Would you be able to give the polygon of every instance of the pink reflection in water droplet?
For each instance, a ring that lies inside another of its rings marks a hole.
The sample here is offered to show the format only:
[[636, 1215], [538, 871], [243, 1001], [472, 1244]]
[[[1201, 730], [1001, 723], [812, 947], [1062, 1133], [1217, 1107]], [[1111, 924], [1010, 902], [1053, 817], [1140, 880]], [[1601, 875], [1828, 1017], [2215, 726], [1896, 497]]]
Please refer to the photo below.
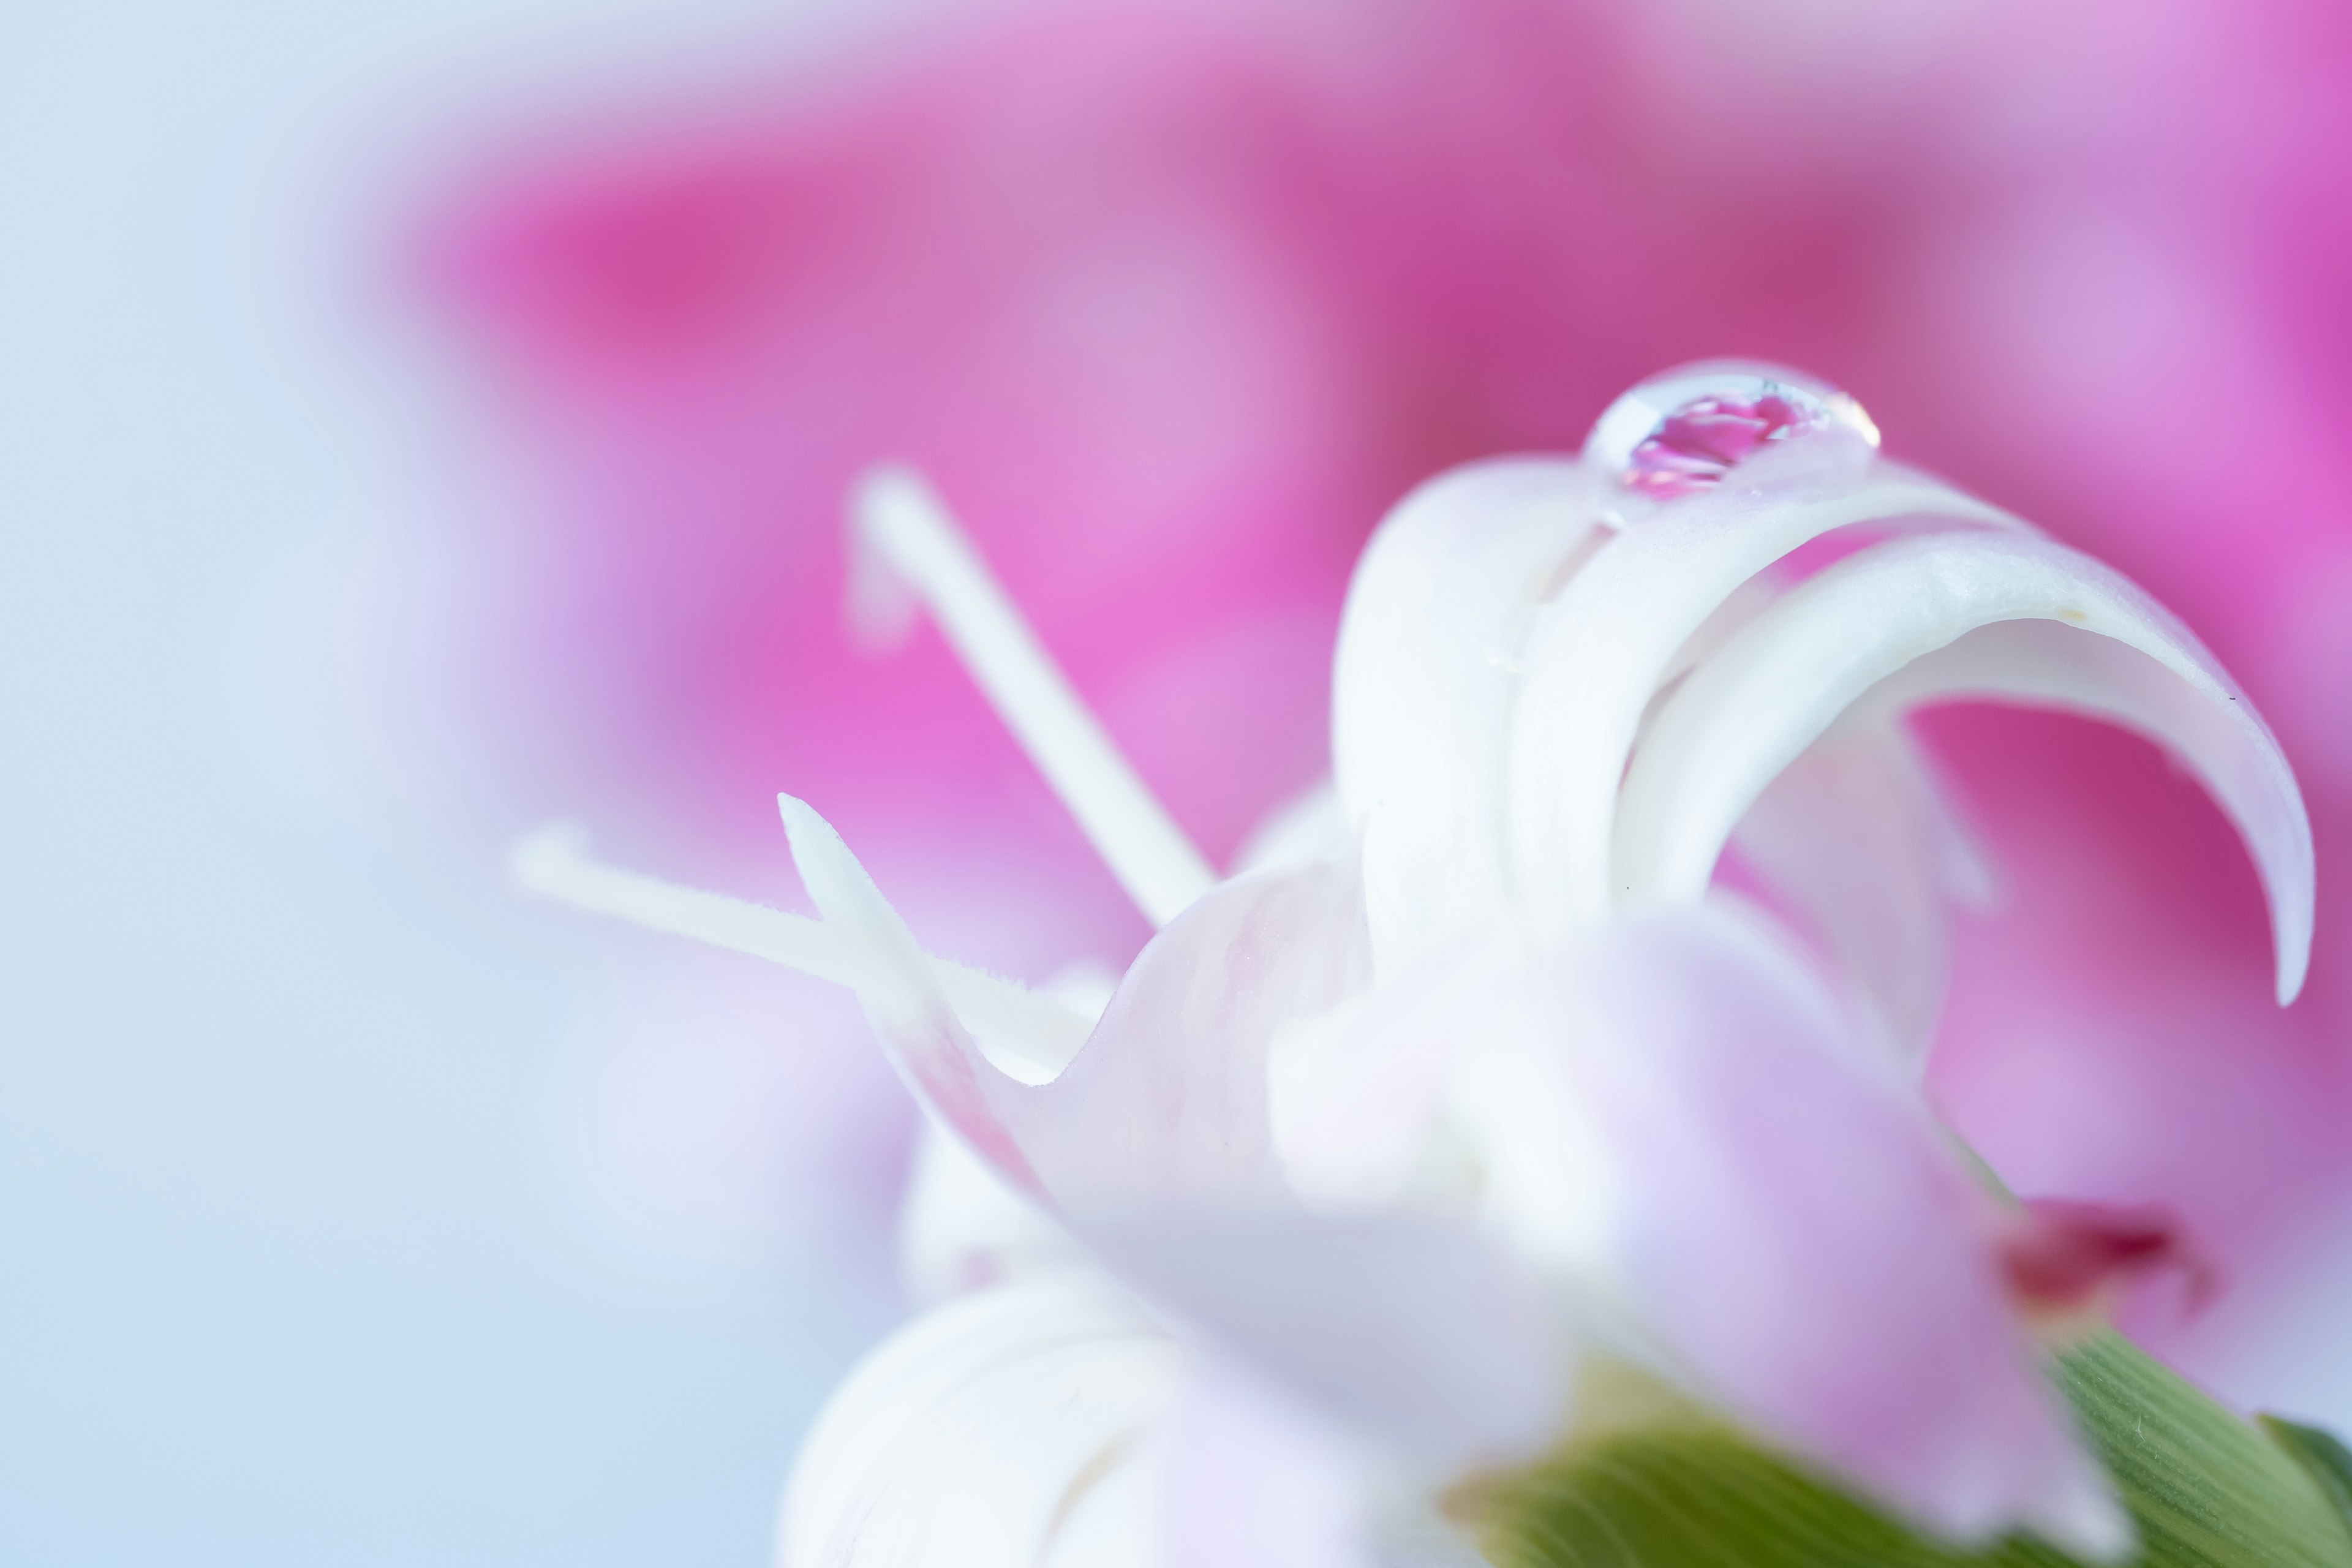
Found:
[[1766, 443], [1826, 422], [1819, 409], [1802, 406], [1776, 392], [1754, 397], [1703, 396], [1676, 408], [1633, 450], [1622, 480], [1627, 488], [1664, 500], [1717, 484], [1730, 469]]

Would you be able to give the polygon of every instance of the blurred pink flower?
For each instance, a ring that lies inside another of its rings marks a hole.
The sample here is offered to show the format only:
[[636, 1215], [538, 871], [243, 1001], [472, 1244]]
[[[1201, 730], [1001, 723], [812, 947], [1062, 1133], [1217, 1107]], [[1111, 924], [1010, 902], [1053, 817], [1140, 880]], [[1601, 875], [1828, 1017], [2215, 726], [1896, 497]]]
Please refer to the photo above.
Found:
[[[1570, 447], [1612, 394], [1662, 363], [1728, 350], [1814, 366], [1861, 395], [1901, 449], [2125, 568], [2196, 624], [2264, 708], [2305, 775], [2322, 856], [2352, 822], [2344, 600], [2352, 591], [2347, 304], [2351, 19], [2322, 4], [1871, 7], [1682, 1], [1634, 12], [1549, 0], [1461, 0], [1365, 9], [1297, 0], [1248, 5], [1058, 5], [1001, 8], [826, 79], [804, 68], [765, 95], [587, 128], [481, 173], [425, 242], [432, 285], [496, 372], [501, 417], [526, 435], [545, 496], [511, 562], [511, 660], [481, 696], [526, 779], [610, 816], [707, 824], [701, 856], [757, 841], [779, 782], [824, 804], [933, 940], [959, 954], [1037, 975], [1076, 953], [1122, 960], [1144, 933], [933, 640], [896, 661], [864, 660], [841, 634], [839, 498], [868, 462], [910, 458], [937, 479], [1137, 764], [1213, 856], [1321, 771], [1328, 657], [1348, 560], [1375, 518], [1421, 474], [1498, 449]], [[2293, 1012], [2272, 1005], [2256, 889], [2220, 815], [2140, 743], [2052, 719], [1968, 712], [1930, 723], [2006, 876], [2003, 911], [1969, 924], [1933, 1076], [1948, 1116], [2021, 1192], [2170, 1205], [2242, 1289], [2351, 1170], [2343, 897], [2325, 877], [2314, 983]]]

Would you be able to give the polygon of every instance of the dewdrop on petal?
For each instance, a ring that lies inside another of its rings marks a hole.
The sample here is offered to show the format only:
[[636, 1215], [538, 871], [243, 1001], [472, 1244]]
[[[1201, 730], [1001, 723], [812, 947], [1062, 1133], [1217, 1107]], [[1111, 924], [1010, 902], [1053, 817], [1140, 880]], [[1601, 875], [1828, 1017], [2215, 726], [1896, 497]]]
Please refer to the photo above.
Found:
[[1583, 461], [1612, 476], [1623, 489], [1658, 500], [1671, 500], [1710, 488], [1766, 445], [1832, 426], [1843, 426], [1875, 448], [1880, 445], [1880, 432], [1854, 397], [1816, 378], [1769, 363], [1725, 360], [1687, 364], [1645, 381], [1619, 397], [1596, 423], [1583, 448]]

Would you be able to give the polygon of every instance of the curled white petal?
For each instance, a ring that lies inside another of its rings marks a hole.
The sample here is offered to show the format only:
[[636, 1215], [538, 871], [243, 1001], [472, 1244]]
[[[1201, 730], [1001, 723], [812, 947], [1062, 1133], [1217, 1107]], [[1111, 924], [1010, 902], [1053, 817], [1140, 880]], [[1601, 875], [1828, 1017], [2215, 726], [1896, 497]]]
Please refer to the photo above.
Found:
[[1140, 1439], [1169, 1408], [1179, 1371], [1178, 1350], [1123, 1293], [1089, 1273], [1073, 1271], [968, 1296], [917, 1319], [868, 1356], [836, 1393], [806, 1437], [784, 1496], [778, 1536], [781, 1568], [1029, 1568], [1066, 1560], [1074, 1531], [1130, 1546], [1145, 1563], [1160, 1531], [1155, 1488], [1122, 1486], [1122, 1471], [1137, 1460]]
[[[886, 562], [929, 608], [963, 663], [1129, 895], [1154, 923], [1164, 925], [1215, 882], [1212, 869], [1084, 704], [935, 494], [910, 470], [885, 468], [869, 474], [856, 489], [851, 507], [858, 542]], [[905, 617], [880, 590], [869, 559], [853, 577], [854, 601], [877, 630], [894, 629]]]
[[[1832, 435], [1791, 441], [1743, 465], [1737, 482], [1659, 510], [1603, 545], [1538, 613], [1527, 638], [1507, 782], [1518, 891], [1542, 936], [1550, 940], [1605, 917], [1611, 906], [1610, 858], [1618, 790], [1645, 710], [1684, 646], [1748, 579], [1811, 540], [1845, 526], [1906, 521], [2024, 529], [2014, 517], [1887, 461], [1875, 463], [1866, 482], [1854, 484], [1831, 458], [1851, 443]], [[1828, 468], [1829, 482], [1811, 479], [1813, 466]]]
[[1336, 656], [1332, 724], [1335, 780], [1351, 827], [1361, 836], [1369, 910], [1382, 963], [1407, 958], [1491, 910], [1508, 890], [1496, 774], [1507, 736], [1523, 634], [1536, 605], [1593, 533], [1595, 477], [1577, 463], [1557, 458], [1504, 458], [1458, 468], [1414, 490], [1388, 515], [1366, 549], [1351, 582]]
[[1864, 702], [1896, 710], [1943, 701], [1985, 700], [2064, 711], [2107, 721], [2133, 731], [2183, 760], [2221, 805], [2248, 845], [2264, 885], [2276, 952], [2276, 995], [2283, 1005], [2298, 995], [2309, 970], [2315, 892], [2315, 852], [2306, 809], [2285, 756], [2249, 700], [2183, 628], [2175, 632], [2207, 668], [2219, 693], [2122, 642], [2089, 636], [2064, 622], [2031, 620], [1988, 625], [1915, 661], [1872, 690]]
[[[2186, 628], [2112, 569], [2046, 540], [2016, 534], [1960, 532], [1889, 542], [1857, 553], [1787, 595], [1693, 675], [1655, 719], [1624, 785], [1614, 877], [1624, 898], [1692, 899], [1703, 891], [1727, 836], [1766, 784], [1874, 686], [1925, 656], [1947, 649], [1939, 664], [1902, 689], [1912, 701], [1962, 693], [2057, 703], [2114, 719], [2150, 735], [2194, 768], [2243, 835], [2266, 887], [2277, 953], [2277, 990], [2283, 1003], [2298, 991], [2309, 960], [2314, 876], [2309, 821], [2284, 755], [2242, 691]], [[1963, 652], [1962, 638], [1986, 640]]]

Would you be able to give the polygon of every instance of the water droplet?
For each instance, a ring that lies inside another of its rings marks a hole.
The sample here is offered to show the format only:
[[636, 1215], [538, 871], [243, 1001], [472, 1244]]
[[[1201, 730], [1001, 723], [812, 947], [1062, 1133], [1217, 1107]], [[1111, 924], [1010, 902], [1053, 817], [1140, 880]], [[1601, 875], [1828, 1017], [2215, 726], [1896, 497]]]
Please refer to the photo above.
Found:
[[1842, 426], [1876, 447], [1880, 434], [1856, 400], [1829, 384], [1778, 366], [1750, 362], [1717, 361], [1683, 366], [1645, 382], [1618, 398], [1597, 422], [1583, 448], [1584, 460], [1613, 474], [1622, 488], [1658, 500], [1669, 500], [1711, 487], [1763, 446], [1799, 434]]

